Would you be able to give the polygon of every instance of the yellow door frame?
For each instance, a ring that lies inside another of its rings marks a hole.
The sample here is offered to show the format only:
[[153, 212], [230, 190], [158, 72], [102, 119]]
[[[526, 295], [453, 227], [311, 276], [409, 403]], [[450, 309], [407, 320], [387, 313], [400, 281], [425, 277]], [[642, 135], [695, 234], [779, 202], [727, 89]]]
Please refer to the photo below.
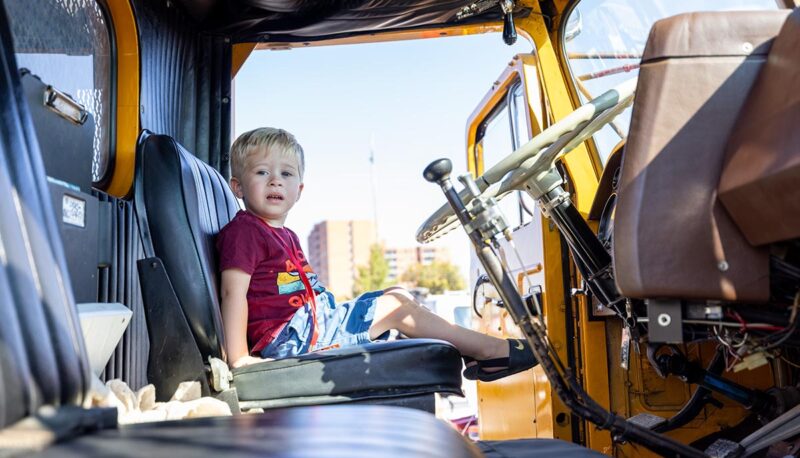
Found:
[[108, 194], [118, 197], [125, 197], [131, 190], [135, 166], [136, 144], [140, 129], [140, 69], [138, 35], [133, 10], [128, 0], [106, 0], [111, 17], [116, 47], [116, 113], [114, 155], [112, 177], [106, 190]]
[[[530, 93], [535, 80], [543, 90], [545, 107], [541, 111], [546, 119], [539, 119], [544, 126], [563, 118], [575, 109], [576, 101], [557, 46], [558, 27], [548, 30], [538, 2], [523, 2], [533, 10], [528, 17], [517, 19], [516, 24], [520, 34], [529, 38], [536, 48], [536, 56], [520, 57], [511, 62], [470, 118], [467, 130], [467, 163], [472, 174], [480, 175], [483, 171], [483, 154], [475, 139], [478, 127], [502, 98], [518, 74], [525, 82], [526, 100], [530, 100]], [[579, 376], [590, 395], [602, 405], [610, 405], [610, 391], [607, 362], [605, 323], [588, 320], [588, 305], [583, 301], [570, 301], [565, 293], [563, 269], [571, 270], [569, 265], [563, 265], [560, 235], [543, 216], [541, 224], [543, 231], [545, 282], [543, 301], [544, 312], [547, 319], [548, 335], [562, 360], [567, 359], [567, 345], [575, 345], [566, 341], [566, 328], [575, 324], [566, 322], [566, 309], [570, 306], [577, 321], [577, 333], [580, 337], [580, 348], [575, 348], [577, 354], [591, 354], [593, 358], [578, 358]], [[482, 427], [482, 435], [487, 439], [513, 436], [522, 437], [523, 432], [538, 437], [554, 437], [574, 441], [585, 441], [589, 447], [607, 453], [613, 451], [610, 433], [581, 424], [577, 430], [579, 437], [574, 437], [570, 412], [556, 396], [543, 374], [536, 374], [534, 378], [534, 389], [529, 392], [533, 396], [535, 429], [523, 423], [518, 431], [496, 431]], [[581, 214], [588, 215], [597, 188], [600, 170], [594, 152], [582, 145], [564, 157], [562, 161], [571, 179], [573, 201]], [[529, 102], [528, 118], [529, 133], [537, 133], [540, 128]], [[506, 390], [502, 395], [499, 390], [485, 391], [485, 396], [517, 397]], [[559, 11], [563, 11], [566, 1], [556, 2]], [[482, 411], [482, 420], [486, 421], [485, 415]]]

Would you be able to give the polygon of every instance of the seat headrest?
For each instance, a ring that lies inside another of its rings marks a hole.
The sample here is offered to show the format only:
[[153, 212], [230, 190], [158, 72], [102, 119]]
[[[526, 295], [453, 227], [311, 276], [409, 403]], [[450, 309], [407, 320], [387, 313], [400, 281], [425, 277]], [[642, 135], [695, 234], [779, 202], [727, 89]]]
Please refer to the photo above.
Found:
[[800, 141], [800, 42], [800, 9], [796, 9], [787, 19], [773, 44], [765, 65], [749, 95], [729, 141], [725, 167], [720, 180], [719, 195], [725, 207], [752, 245], [760, 245], [800, 238]]

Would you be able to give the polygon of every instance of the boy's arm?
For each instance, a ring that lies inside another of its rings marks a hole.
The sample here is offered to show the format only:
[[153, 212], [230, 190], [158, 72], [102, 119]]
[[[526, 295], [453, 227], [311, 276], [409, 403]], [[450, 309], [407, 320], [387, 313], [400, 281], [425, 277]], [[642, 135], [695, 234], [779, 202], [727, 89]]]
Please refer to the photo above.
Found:
[[222, 272], [221, 280], [222, 312], [223, 326], [225, 334], [225, 344], [229, 363], [233, 368], [262, 361], [261, 359], [249, 356], [247, 341], [248, 304], [246, 295], [250, 284], [251, 275], [239, 269], [227, 269]]

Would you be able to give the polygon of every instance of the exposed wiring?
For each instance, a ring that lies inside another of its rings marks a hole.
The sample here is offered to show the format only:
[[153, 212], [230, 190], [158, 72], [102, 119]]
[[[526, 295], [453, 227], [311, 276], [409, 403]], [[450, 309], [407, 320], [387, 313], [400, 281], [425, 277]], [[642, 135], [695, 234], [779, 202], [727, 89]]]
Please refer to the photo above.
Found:
[[[683, 323], [688, 324], [696, 324], [712, 326], [732, 327], [741, 329], [742, 324], [738, 322], [705, 320], [700, 320], [691, 319], [687, 320], [683, 320]], [[781, 327], [777, 327], [771, 324], [765, 323], [754, 323], [752, 324], [747, 324], [747, 329], [764, 330], [772, 330], [769, 328], [786, 329]], [[646, 323], [649, 321], [647, 317], [636, 318], [638, 323]]]
[[[737, 320], [740, 324], [742, 332], [748, 329], [759, 329], [773, 331], [782, 331], [787, 329], [789, 327], [784, 327], [766, 324], [748, 324], [736, 311], [732, 311], [727, 313], [728, 316], [733, 318]], [[792, 318], [789, 320], [793, 322]]]
[[779, 360], [780, 359], [787, 364], [792, 367], [800, 369], [800, 365], [797, 364], [790, 361], [786, 358], [784, 356], [780, 356]]
[[749, 338], [749, 334], [747, 333], [745, 333], [743, 337], [741, 342], [737, 343], [733, 343], [732, 346], [733, 348], [737, 348], [737, 349], [742, 347], [747, 343]]
[[[800, 291], [798, 291], [795, 296], [793, 303], [789, 321], [791, 322], [782, 336], [778, 338], [778, 340], [764, 347], [759, 348], [756, 350], [763, 351], [769, 350], [779, 346], [782, 344], [792, 336], [797, 326], [797, 318], [798, 306], [800, 306]], [[770, 336], [764, 339], [774, 338], [776, 336]]]
[[[488, 275], [484, 274], [479, 275], [473, 288], [472, 304], [474, 313], [480, 318], [484, 318], [478, 309], [477, 304], [478, 292], [478, 288], [481, 288], [481, 291], [484, 291], [483, 285], [490, 282]], [[484, 297], [485, 299], [485, 292]]]

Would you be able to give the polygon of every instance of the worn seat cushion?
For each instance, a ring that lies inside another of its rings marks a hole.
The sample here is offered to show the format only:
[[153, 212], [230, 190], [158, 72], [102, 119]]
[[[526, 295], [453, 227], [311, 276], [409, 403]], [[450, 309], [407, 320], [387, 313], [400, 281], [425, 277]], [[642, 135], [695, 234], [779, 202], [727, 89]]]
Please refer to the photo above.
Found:
[[527, 439], [471, 442], [445, 423], [428, 414], [408, 409], [384, 406], [316, 406], [290, 409], [278, 409], [255, 415], [246, 415], [139, 424], [97, 432], [57, 444], [30, 457], [70, 457], [105, 456], [125, 457], [158, 456], [204, 458], [218, 458], [224, 450], [224, 457], [279, 457], [283, 458], [306, 457], [328, 458], [351, 457], [502, 458], [599, 458], [605, 455], [578, 445], [555, 439]]
[[[274, 410], [259, 414], [195, 419], [132, 425], [83, 436], [58, 444], [33, 456], [46, 457], [171, 457], [175, 458], [264, 457], [297, 458], [381, 457], [480, 458], [482, 453], [471, 442], [445, 423], [426, 413], [409, 409], [385, 406], [349, 406], [319, 406]], [[549, 456], [527, 454], [518, 457]]]
[[461, 362], [458, 351], [449, 343], [431, 339], [405, 339], [389, 342], [376, 342], [358, 346], [311, 353], [300, 356], [246, 366], [233, 371], [234, 381], [242, 408], [335, 403], [346, 401], [362, 401], [436, 392], [461, 395]]

